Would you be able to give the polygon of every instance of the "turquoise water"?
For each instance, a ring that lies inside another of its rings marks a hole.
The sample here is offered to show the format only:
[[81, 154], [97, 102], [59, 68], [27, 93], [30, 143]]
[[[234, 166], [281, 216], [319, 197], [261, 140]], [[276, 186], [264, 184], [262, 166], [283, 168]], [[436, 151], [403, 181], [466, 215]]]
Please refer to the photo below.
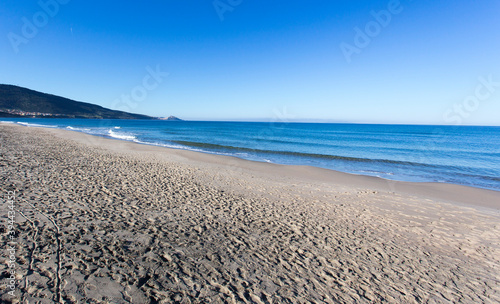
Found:
[[46, 119], [11, 119], [3, 118], [2, 121], [9, 121], [30, 126], [43, 126], [70, 130], [140, 143], [237, 157], [250, 160], [282, 164], [305, 165], [364, 175], [376, 176], [388, 179], [419, 182], [442, 182], [472, 186], [500, 191], [500, 127], [451, 126], [381, 125], [349, 124], [229, 122], [161, 121], [127, 120]]

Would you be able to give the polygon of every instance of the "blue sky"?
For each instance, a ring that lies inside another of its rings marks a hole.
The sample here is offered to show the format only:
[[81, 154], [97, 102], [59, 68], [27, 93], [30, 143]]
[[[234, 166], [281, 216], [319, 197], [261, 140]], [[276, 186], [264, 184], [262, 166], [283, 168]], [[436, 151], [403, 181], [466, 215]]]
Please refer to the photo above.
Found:
[[500, 125], [500, 2], [495, 0], [475, 1], [426, 1], [422, 0], [380, 1], [254, 1], [245, 0], [169, 1], [150, 1], [144, 3], [62, 0], [22, 1], [5, 0], [0, 5], [0, 83], [13, 84], [107, 107], [156, 116], [174, 115], [185, 119], [210, 120], [328, 121], [337, 122]]

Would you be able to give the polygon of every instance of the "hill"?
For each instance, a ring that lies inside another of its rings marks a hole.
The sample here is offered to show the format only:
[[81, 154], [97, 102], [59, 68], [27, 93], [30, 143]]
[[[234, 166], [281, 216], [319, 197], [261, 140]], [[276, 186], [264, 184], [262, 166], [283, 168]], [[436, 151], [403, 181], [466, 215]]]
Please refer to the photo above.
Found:
[[161, 120], [174, 121], [183, 121], [183, 120], [177, 117], [173, 116], [169, 116], [169, 117], [158, 118]]
[[0, 84], [0, 117], [26, 117], [49, 118], [81, 118], [104, 119], [158, 119], [150, 116], [108, 109], [94, 104], [77, 101], [62, 97], [44, 93], [13, 85]]

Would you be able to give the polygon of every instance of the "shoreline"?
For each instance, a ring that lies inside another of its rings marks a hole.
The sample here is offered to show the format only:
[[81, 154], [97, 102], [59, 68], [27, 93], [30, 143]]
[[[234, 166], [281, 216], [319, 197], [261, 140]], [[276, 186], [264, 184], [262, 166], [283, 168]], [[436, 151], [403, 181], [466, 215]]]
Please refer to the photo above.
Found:
[[[198, 163], [203, 162], [207, 164], [218, 165], [231, 164], [232, 169], [252, 171], [267, 177], [274, 175], [286, 176], [297, 179], [303, 179], [318, 182], [325, 182], [344, 186], [373, 189], [378, 191], [399, 192], [427, 199], [435, 199], [460, 205], [481, 208], [486, 210], [500, 211], [500, 191], [449, 183], [429, 182], [411, 182], [385, 179], [380, 177], [349, 173], [317, 167], [298, 165], [285, 165], [248, 160], [236, 157], [150, 145], [138, 143], [95, 135], [90, 135], [82, 132], [52, 128], [45, 128], [41, 126], [28, 126], [32, 128], [40, 128], [46, 130], [59, 137], [76, 141], [82, 143], [94, 142], [99, 145], [103, 145], [107, 148], [123, 151], [129, 150], [158, 153], [166, 152]], [[20, 127], [28, 127], [15, 124], [1, 123], [5, 125], [12, 125]], [[116, 149], [112, 146], [119, 146], [121, 149]], [[269, 174], [270, 170], [274, 174]]]
[[[147, 145], [219, 155], [233, 156], [243, 159], [270, 163], [303, 166], [309, 166], [356, 175], [378, 177], [385, 180], [414, 183], [429, 183], [458, 185], [475, 188], [500, 192], [499, 184], [495, 179], [494, 163], [490, 163], [491, 173], [486, 170], [486, 165], [477, 160], [472, 160], [471, 157], [478, 158], [469, 152], [467, 164], [462, 164], [461, 158], [454, 158], [444, 155], [442, 151], [435, 154], [430, 151], [424, 152], [418, 150], [410, 151], [404, 156], [400, 155], [392, 156], [388, 154], [365, 158], [354, 150], [349, 153], [331, 153], [327, 151], [312, 153], [306, 153], [294, 160], [285, 158], [294, 153], [294, 149], [287, 150], [282, 152], [269, 150], [272, 155], [259, 154], [267, 149], [260, 150], [258, 146], [254, 146], [256, 153], [248, 151], [249, 155], [237, 153], [240, 145], [230, 145], [226, 148], [237, 150], [221, 151], [211, 151], [210, 137], [202, 136], [202, 140], [188, 141], [174, 141], [170, 142], [168, 138], [162, 138], [158, 144], [144, 132], [148, 130], [154, 133], [153, 138], [159, 139], [163, 137], [157, 133], [157, 129], [149, 125], [147, 129], [134, 131], [134, 127], [116, 131], [114, 126], [120, 125], [119, 120], [109, 124], [105, 123], [109, 130], [102, 130], [96, 126], [102, 123], [95, 121], [89, 124], [87, 129], [83, 125], [79, 127], [73, 127], [73, 122], [67, 120], [61, 124], [55, 122], [46, 128], [56, 127], [56, 129], [77, 131], [82, 133], [106, 138], [124, 140]], [[343, 164], [343, 160], [335, 166], [335, 160], [315, 160], [314, 157], [330, 157], [355, 161], [351, 164]], [[34, 122], [17, 122], [25, 126], [43, 127], [39, 119]], [[447, 161], [440, 165], [436, 160], [442, 157], [447, 157]], [[461, 171], [454, 167], [457, 161], [464, 167]], [[483, 166], [482, 173], [478, 171], [469, 171], [478, 166]], [[406, 164], [401, 168], [392, 162]], [[212, 147], [227, 147], [218, 144]], [[245, 152], [246, 148], [242, 148], [241, 153]], [[273, 154], [281, 154], [274, 158]], [[430, 166], [435, 168], [422, 168]], [[434, 126], [422, 126], [428, 128]], [[486, 146], [482, 148], [488, 150]]]
[[[12, 204], [15, 215], [15, 297], [10, 297], [5, 285], [0, 285], [1, 301], [8, 303], [38, 302], [43, 303], [280, 303], [441, 303], [446, 302], [495, 303], [500, 301], [500, 214], [497, 209], [430, 198], [429, 190], [443, 191], [442, 185], [391, 184], [380, 179], [353, 175], [314, 168], [252, 162], [234, 158], [142, 145], [56, 129], [30, 128], [0, 124], [0, 188], [7, 193], [15, 193]], [[9, 259], [0, 255], [0, 272], [5, 276]], [[465, 195], [489, 195], [480, 190], [458, 189]], [[1, 208], [0, 220], [7, 222], [10, 209]], [[405, 194], [406, 187], [415, 194]], [[4, 228], [2, 236], [9, 236]]]

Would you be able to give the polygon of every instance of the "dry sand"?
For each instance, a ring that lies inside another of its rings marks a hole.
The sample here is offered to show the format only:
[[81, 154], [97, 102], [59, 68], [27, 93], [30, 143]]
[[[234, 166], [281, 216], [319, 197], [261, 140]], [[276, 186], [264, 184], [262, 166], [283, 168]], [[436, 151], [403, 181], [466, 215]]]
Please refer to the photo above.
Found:
[[147, 146], [90, 136], [75, 132], [0, 124], [0, 186], [4, 203], [8, 191], [15, 191], [17, 245], [16, 249], [17, 279], [14, 299], [7, 294], [8, 271], [7, 236], [7, 204], [0, 209], [3, 241], [0, 269], [2, 276], [2, 300], [25, 303], [384, 303], [500, 303], [500, 192], [443, 184], [421, 184], [394, 182], [307, 167], [273, 165], [211, 155]]

